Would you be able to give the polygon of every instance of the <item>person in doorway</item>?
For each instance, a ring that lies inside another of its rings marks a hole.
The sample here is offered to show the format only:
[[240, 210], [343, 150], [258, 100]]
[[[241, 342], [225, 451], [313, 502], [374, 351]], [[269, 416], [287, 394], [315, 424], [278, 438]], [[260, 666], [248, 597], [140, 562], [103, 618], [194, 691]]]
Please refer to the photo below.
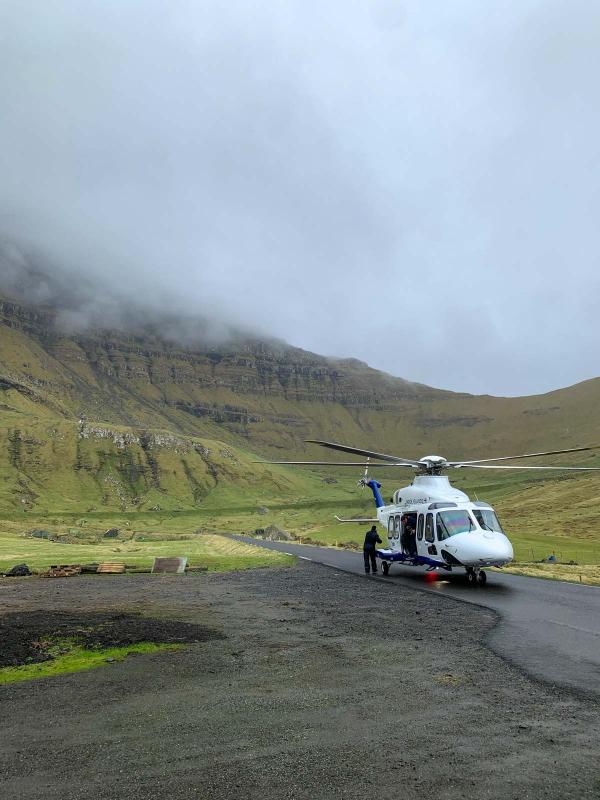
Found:
[[409, 522], [406, 527], [406, 535], [408, 550], [409, 555], [413, 557], [417, 555], [416, 537], [416, 531], [412, 524]]
[[369, 574], [371, 570], [373, 574], [377, 574], [376, 549], [376, 543], [383, 543], [377, 532], [375, 524], [373, 525], [366, 535], [364, 541], [363, 550], [365, 573]]
[[410, 519], [407, 515], [403, 515], [401, 519], [401, 536], [400, 540], [401, 544], [401, 549], [404, 554], [409, 555], [410, 553]]

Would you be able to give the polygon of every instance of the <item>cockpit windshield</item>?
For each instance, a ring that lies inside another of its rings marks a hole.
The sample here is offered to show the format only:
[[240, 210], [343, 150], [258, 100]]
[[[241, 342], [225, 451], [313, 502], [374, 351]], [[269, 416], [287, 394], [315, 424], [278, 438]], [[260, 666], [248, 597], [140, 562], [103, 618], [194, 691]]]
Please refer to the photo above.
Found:
[[474, 509], [473, 513], [480, 527], [484, 530], [503, 533], [502, 528], [495, 513], [492, 509]]
[[457, 534], [473, 531], [476, 527], [468, 512], [469, 511], [457, 509], [438, 512], [436, 520], [437, 539], [441, 541]]

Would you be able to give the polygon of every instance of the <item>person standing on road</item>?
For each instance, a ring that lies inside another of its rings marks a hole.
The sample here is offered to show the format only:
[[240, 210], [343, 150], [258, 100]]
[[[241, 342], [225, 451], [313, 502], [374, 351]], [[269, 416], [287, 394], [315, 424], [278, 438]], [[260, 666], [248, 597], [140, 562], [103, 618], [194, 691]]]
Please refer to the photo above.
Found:
[[363, 550], [365, 573], [369, 574], [371, 570], [373, 574], [377, 574], [376, 549], [376, 543], [383, 543], [377, 532], [375, 524], [373, 525], [366, 535], [364, 541]]

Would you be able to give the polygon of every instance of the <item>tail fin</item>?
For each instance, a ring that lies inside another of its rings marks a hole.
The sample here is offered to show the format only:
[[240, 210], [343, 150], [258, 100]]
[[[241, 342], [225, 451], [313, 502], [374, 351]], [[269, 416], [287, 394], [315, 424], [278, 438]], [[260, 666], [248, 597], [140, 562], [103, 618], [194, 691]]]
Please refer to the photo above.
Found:
[[366, 480], [365, 485], [369, 487], [373, 493], [374, 498], [377, 509], [383, 507], [385, 504], [381, 495], [380, 490], [382, 485], [374, 479], [371, 479], [367, 481]]

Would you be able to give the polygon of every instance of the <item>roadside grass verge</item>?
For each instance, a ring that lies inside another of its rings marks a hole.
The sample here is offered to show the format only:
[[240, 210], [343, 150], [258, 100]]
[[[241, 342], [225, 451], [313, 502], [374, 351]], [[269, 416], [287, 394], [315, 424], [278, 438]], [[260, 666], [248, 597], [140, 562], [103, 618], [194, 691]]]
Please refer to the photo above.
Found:
[[504, 572], [531, 577], [596, 586], [600, 585], [600, 566], [582, 564], [572, 565], [556, 563], [522, 563], [516, 562], [500, 570]]

